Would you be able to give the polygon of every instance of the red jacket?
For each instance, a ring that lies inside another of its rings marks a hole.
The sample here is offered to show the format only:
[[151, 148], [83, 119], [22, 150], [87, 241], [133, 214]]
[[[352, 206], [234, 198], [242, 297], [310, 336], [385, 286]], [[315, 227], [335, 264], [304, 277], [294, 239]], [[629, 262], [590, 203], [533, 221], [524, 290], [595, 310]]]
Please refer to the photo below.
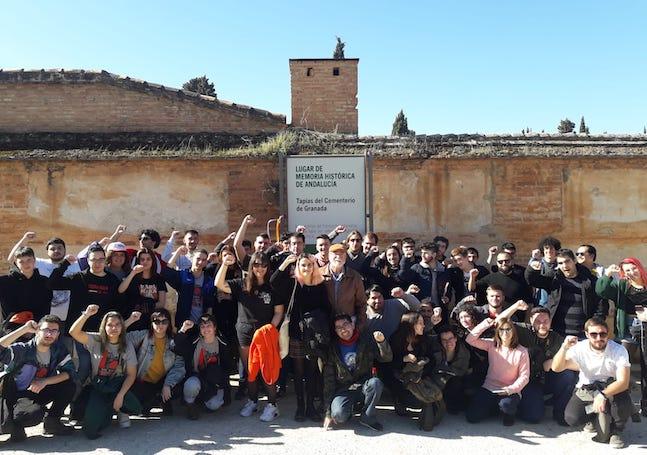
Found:
[[249, 381], [255, 381], [260, 370], [260, 372], [266, 384], [270, 385], [275, 383], [278, 380], [281, 366], [281, 362], [279, 344], [279, 331], [271, 324], [267, 324], [259, 328], [255, 333], [250, 346], [248, 364], [248, 375]]

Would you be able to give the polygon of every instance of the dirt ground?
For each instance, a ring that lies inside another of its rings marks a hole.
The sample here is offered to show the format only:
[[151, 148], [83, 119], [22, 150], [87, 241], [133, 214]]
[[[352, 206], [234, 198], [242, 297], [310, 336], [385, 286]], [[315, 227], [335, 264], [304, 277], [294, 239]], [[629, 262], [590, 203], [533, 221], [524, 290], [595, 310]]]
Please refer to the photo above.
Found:
[[[467, 424], [463, 415], [454, 416], [448, 415], [432, 432], [421, 432], [411, 418], [397, 416], [389, 406], [380, 406], [379, 419], [384, 425], [384, 432], [379, 433], [359, 425], [356, 419], [344, 426], [331, 431], [324, 431], [318, 423], [298, 423], [293, 420], [295, 401], [292, 393], [279, 401], [281, 416], [271, 424], [258, 420], [259, 413], [245, 419], [237, 414], [243, 402], [234, 400], [230, 406], [209, 414], [203, 413], [198, 421], [187, 421], [184, 408], [178, 405], [174, 417], [132, 418], [132, 426], [128, 429], [120, 429], [114, 420], [112, 427], [104, 431], [103, 437], [93, 441], [87, 440], [79, 430], [70, 436], [60, 437], [42, 436], [42, 425], [28, 429], [28, 440], [20, 444], [8, 443], [8, 435], [0, 435], [0, 454], [87, 454], [91, 453], [112, 454], [217, 454], [226, 449], [229, 453], [256, 454], [280, 453], [285, 454], [328, 454], [341, 452], [390, 454], [434, 452], [449, 454], [478, 450], [479, 455], [496, 454], [562, 454], [591, 453], [595, 451], [610, 451], [610, 447], [590, 441], [591, 435], [578, 430], [560, 427], [549, 418], [550, 411], [542, 424], [530, 425], [518, 421], [513, 427], [504, 427], [497, 418], [478, 424]], [[624, 435], [628, 446], [620, 453], [647, 453], [647, 418], [640, 423], [629, 423]]]

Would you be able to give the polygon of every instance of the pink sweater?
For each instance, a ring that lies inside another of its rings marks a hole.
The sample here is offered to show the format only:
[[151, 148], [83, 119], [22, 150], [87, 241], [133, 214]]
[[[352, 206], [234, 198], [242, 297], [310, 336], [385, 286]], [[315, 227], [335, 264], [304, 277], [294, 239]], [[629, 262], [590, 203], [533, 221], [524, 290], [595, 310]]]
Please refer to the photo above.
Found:
[[504, 389], [511, 394], [517, 393], [519, 394], [529, 381], [530, 369], [530, 364], [528, 352], [526, 348], [520, 345], [516, 348], [512, 349], [503, 347], [496, 348], [492, 339], [482, 339], [478, 338], [489, 326], [482, 323], [474, 328], [473, 333], [468, 334], [466, 341], [471, 345], [488, 353], [489, 366], [483, 387], [490, 391]]

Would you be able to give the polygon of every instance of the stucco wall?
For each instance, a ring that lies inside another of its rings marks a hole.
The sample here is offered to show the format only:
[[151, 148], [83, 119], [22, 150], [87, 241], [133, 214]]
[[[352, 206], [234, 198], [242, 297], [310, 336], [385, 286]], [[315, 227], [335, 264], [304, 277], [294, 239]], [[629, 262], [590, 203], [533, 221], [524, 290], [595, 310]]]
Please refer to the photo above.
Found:
[[[588, 157], [567, 158], [399, 159], [378, 159], [374, 166], [375, 227], [384, 243], [407, 234], [421, 241], [439, 234], [448, 236], [452, 245], [463, 244], [478, 247], [484, 260], [488, 245], [514, 240], [521, 256], [526, 256], [542, 235], [552, 234], [560, 238], [565, 246], [575, 247], [582, 242], [592, 243], [598, 248], [600, 262], [607, 263], [628, 255], [634, 255], [647, 260], [647, 202], [646, 157]], [[264, 229], [264, 221], [279, 214], [277, 160], [150, 160], [143, 161], [0, 161], [0, 252], [4, 258], [12, 245], [27, 230], [37, 231], [38, 240], [33, 244], [39, 255], [44, 255], [43, 244], [47, 238], [56, 235], [64, 237], [72, 253], [90, 241], [108, 234], [120, 222], [128, 225], [127, 243], [134, 245], [138, 229], [154, 226], [165, 237], [174, 229], [196, 228], [202, 233], [203, 243], [211, 248], [224, 236], [235, 229], [246, 212], [255, 214], [260, 222], [250, 232], [249, 237]]]

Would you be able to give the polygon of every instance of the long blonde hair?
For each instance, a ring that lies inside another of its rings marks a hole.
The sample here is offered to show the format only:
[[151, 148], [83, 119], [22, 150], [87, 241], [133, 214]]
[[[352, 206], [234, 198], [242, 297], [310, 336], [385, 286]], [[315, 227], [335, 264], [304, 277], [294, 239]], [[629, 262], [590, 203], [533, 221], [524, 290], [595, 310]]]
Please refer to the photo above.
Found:
[[[317, 285], [323, 282], [324, 278], [314, 256], [306, 253], [301, 253], [303, 254], [299, 255], [295, 264], [294, 274], [295, 278], [299, 284], [304, 285], [310, 285], [312, 286]], [[306, 282], [306, 277], [301, 272], [299, 266], [300, 261], [305, 260], [311, 261], [313, 268], [310, 277], [309, 283]]]

